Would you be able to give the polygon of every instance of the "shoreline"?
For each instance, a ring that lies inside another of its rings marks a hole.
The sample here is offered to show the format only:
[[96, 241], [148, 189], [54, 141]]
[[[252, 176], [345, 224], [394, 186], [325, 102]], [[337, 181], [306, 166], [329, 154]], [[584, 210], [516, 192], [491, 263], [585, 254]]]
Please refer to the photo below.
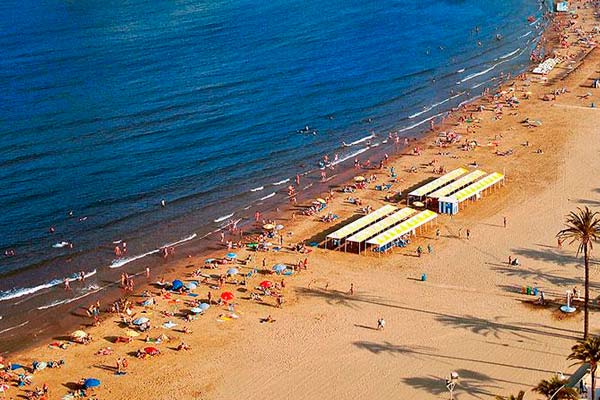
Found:
[[[186, 262], [187, 258], [179, 253], [192, 254], [196, 257], [205, 258], [217, 256], [222, 251], [218, 242], [214, 238], [220, 231], [224, 231], [227, 227], [211, 230], [200, 238], [195, 238], [189, 243], [182, 243], [174, 260], [162, 260], [159, 256], [150, 254], [159, 250], [153, 250], [146, 254], [151, 257], [142, 257], [138, 260], [127, 262], [129, 269], [128, 273], [132, 272], [133, 276], [141, 275], [148, 264], [152, 268], [154, 276], [171, 276], [174, 265], [180, 265]], [[464, 101], [457, 109], [447, 110], [418, 122], [418, 126], [412, 126], [398, 130], [399, 134], [405, 131], [412, 133], [408, 147], [415, 146], [422, 146], [439, 132], [454, 127], [452, 123], [439, 123], [439, 119], [450, 118], [451, 115], [463, 113], [460, 109], [482, 100], [483, 93]], [[23, 330], [19, 331], [20, 326], [11, 327], [3, 332], [13, 331], [17, 338], [12, 340], [7, 337], [7, 343], [16, 342], [21, 347], [6, 346], [9, 350], [3, 349], [2, 354], [9, 354], [29, 349], [70, 327], [74, 328], [82, 324], [81, 319], [85, 314], [76, 311], [84, 308], [80, 306], [75, 309], [62, 309], [58, 307], [48, 307], [59, 313], [69, 312], [68, 319], [69, 323], [66, 327], [64, 321], [56, 327], [50, 327], [41, 335], [30, 336], [30, 342], [23, 348], [23, 342], [19, 335], [30, 330], [30, 326], [27, 322], [22, 326]], [[118, 280], [114, 280], [98, 289], [83, 294], [81, 298], [85, 297], [88, 304], [99, 300], [103, 304], [114, 301], [123, 292], [117, 285]], [[278, 220], [288, 221], [293, 211], [289, 210], [278, 212], [279, 208], [290, 207], [289, 203], [282, 199], [264, 200], [255, 201], [251, 204], [264, 205], [261, 213], [266, 217]], [[349, 181], [353, 177], [352, 160], [351, 156], [337, 166], [333, 176], [327, 179], [326, 186], [335, 190]], [[326, 191], [318, 177], [319, 168], [314, 168], [302, 174], [303, 179], [311, 179], [309, 190], [300, 190], [300, 199], [313, 199], [317, 197], [323, 197]], [[407, 149], [403, 144], [399, 147], [389, 144], [365, 149], [370, 159], [382, 159], [384, 154], [390, 154], [392, 160], [398, 161], [402, 157], [410, 157], [410, 153], [402, 153]], [[425, 124], [431, 120], [437, 121], [434, 133], [428, 129], [411, 132], [415, 128]], [[492, 78], [495, 83], [492, 88], [500, 87], [508, 82], [506, 78], [501, 75]], [[239, 221], [252, 225], [252, 217], [248, 216], [239, 216]], [[231, 220], [238, 220], [238, 213], [245, 211], [238, 209], [233, 212]], [[112, 278], [117, 278], [117, 274], [122, 268], [117, 268], [113, 271], [111, 266]], [[141, 289], [136, 290], [137, 294], [149, 288], [146, 282]], [[382, 140], [386, 138], [380, 133], [375, 139]], [[285, 191], [281, 185], [276, 192]], [[377, 170], [366, 169], [364, 173], [368, 172]], [[543, 38], [549, 32], [545, 31], [542, 35]], [[525, 69], [529, 70], [533, 63]], [[292, 181], [291, 177], [285, 181]], [[102, 289], [108, 289], [105, 293]]]
[[[178, 261], [169, 266], [165, 266], [165, 270], [174, 269], [179, 272], [170, 272], [168, 276], [178, 276], [185, 270], [186, 258]], [[312, 221], [303, 221], [298, 223], [298, 225], [304, 225], [304, 228], [300, 227], [298, 228], [299, 230], [294, 229], [294, 237], [300, 236], [303, 234], [297, 232], [308, 231], [315, 231], [314, 223], [311, 224]], [[432, 133], [414, 142], [414, 145], [419, 146], [423, 146], [424, 148], [428, 148], [431, 146], [429, 144], [432, 140], [436, 133]], [[394, 161], [394, 165], [400, 164], [405, 165], [408, 160], [413, 160], [410, 155], [400, 154]], [[30, 347], [24, 350], [15, 352], [14, 355], [15, 357], [30, 358], [27, 356], [25, 356], [25, 353], [30, 352], [35, 349]], [[343, 214], [340, 212], [341, 215], [354, 214], [352, 210], [348, 210], [341, 204], [336, 204], [343, 212]], [[370, 202], [381, 202], [381, 200], [376, 192], [375, 199], [371, 199]], [[505, 198], [508, 194], [502, 194], [493, 196], [494, 201], [500, 200], [496, 197], [501, 196]], [[423, 171], [419, 171], [419, 173], [410, 181], [413, 181], [417, 178], [422, 178], [421, 176]], [[456, 127], [453, 123], [449, 121], [448, 124], [450, 125], [444, 125], [444, 129], [451, 126]], [[485, 102], [489, 101], [485, 99], [475, 100], [475, 103], [480, 102]], [[277, 218], [278, 221], [287, 221], [286, 217]], [[470, 113], [469, 109], [461, 112], [464, 115]], [[344, 196], [345, 195], [336, 194], [336, 201], [338, 201], [340, 196]], [[487, 203], [491, 202], [492, 200], [486, 198], [483, 202]], [[474, 106], [476, 104], [470, 104], [466, 106], [467, 109]], [[403, 167], [401, 174], [404, 175], [406, 174], [405, 169]], [[226, 250], [213, 250], [216, 252], [222, 253]], [[285, 308], [296, 306], [294, 304], [290, 304], [288, 307], [287, 303]], [[518, 180], [513, 184], [519, 185], [522, 183]], [[344, 216], [344, 217], [340, 216], [340, 220], [344, 220], [348, 217]], [[366, 262], [374, 261], [370, 258], [366, 258]], [[417, 160], [430, 161], [422, 159], [416, 159], [418, 165], [419, 161]], [[295, 299], [288, 301], [291, 303], [295, 303]], [[506, 192], [513, 192], [515, 188], [511, 188], [511, 190]], [[528, 187], [529, 192], [526, 193], [530, 194], [532, 189]], [[451, 163], [456, 163], [456, 160], [450, 160]], [[384, 256], [383, 262], [385, 265], [386, 258]], [[512, 179], [508, 185], [513, 185]], [[575, 69], [569, 72], [572, 73], [577, 71]], [[465, 165], [467, 160], [461, 161]], [[547, 179], [552, 179], [552, 177], [543, 177]], [[510, 179], [512, 174], [509, 171], [509, 177]], [[85, 351], [85, 347], [83, 347], [81, 351]], [[543, 85], [541, 88], [543, 93]], [[549, 152], [545, 150], [545, 154]], [[368, 194], [372, 194], [370, 190]], [[470, 211], [466, 211], [467, 215]], [[111, 318], [114, 316], [110, 315], [109, 317]], [[541, 100], [538, 100], [542, 105]], [[488, 203], [487, 207], [488, 208], [490, 207]], [[462, 217], [459, 213], [459, 218]], [[358, 259], [359, 262], [363, 259]], [[320, 228], [323, 225], [319, 225]], [[292, 279], [293, 282], [296, 279]], [[102, 324], [106, 325], [106, 322]], [[429, 174], [426, 172], [427, 176]], [[410, 161], [407, 162], [410, 164]], [[589, 56], [590, 52], [587, 56]], [[456, 117], [455, 115], [452, 117]], [[541, 187], [537, 189], [541, 189]], [[352, 270], [353, 268], [349, 268]], [[519, 158], [516, 159], [519, 160]]]

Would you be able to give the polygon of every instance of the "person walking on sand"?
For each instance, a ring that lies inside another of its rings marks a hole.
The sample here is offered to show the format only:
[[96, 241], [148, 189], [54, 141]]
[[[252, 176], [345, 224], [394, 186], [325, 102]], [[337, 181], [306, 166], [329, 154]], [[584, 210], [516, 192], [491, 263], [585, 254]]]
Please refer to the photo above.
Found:
[[145, 275], [147, 279], [150, 279], [150, 269], [151, 268], [147, 267], [145, 269]]
[[416, 250], [417, 256], [420, 257], [421, 257], [421, 256], [423, 252], [423, 250], [421, 246], [418, 246]]
[[377, 330], [384, 330], [385, 326], [385, 321], [381, 316], [377, 321]]
[[354, 295], [354, 284], [352, 283], [351, 282], [349, 291], [348, 293], [351, 295]]
[[507, 226], [507, 218], [505, 215], [503, 218], [503, 225], [505, 229]]
[[64, 281], [64, 287], [65, 291], [67, 291], [71, 290], [70, 285], [69, 279], [67, 278], [65, 278]]
[[428, 254], [432, 254], [433, 252], [433, 246], [430, 244], [427, 245], [428, 253]]
[[512, 257], [513, 256], [509, 255], [508, 260], [508, 265], [511, 265], [512, 263]]
[[463, 227], [459, 228], [458, 233], [458, 237], [460, 240], [462, 232], [463, 228], [461, 228]]
[[220, 233], [220, 243], [224, 243], [225, 239], [225, 234], [222, 230]]
[[435, 233], [436, 237], [436, 241], [437, 240], [440, 238], [441, 232], [439, 228], [437, 228]]
[[469, 241], [471, 233], [470, 229], [466, 229], [466, 237]]

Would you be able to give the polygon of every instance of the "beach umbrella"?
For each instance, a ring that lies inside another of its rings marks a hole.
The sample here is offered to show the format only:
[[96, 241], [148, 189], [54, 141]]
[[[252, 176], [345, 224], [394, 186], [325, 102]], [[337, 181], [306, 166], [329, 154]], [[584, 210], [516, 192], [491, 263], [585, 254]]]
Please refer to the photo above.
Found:
[[239, 273], [238, 269], [234, 268], [231, 268], [227, 270], [227, 275], [237, 275]]
[[316, 201], [322, 204], [325, 204], [326, 202], [327, 201], [321, 198], [317, 198]]
[[286, 270], [287, 268], [288, 267], [283, 264], [276, 264], [273, 268], [274, 271], [278, 273], [280, 273]]
[[356, 176], [354, 179], [355, 182], [361, 182], [365, 181], [365, 178], [362, 176]]
[[144, 347], [144, 352], [152, 356], [160, 354], [160, 350], [155, 347], [146, 347], [145, 349]]
[[262, 281], [259, 285], [261, 287], [265, 289], [270, 288], [272, 286], [272, 282], [268, 281], [264, 280], [266, 281]]
[[138, 337], [140, 334], [137, 332], [132, 330], [128, 330], [126, 333], [126, 336], [131, 337]]
[[220, 297], [221, 297], [222, 300], [227, 301], [231, 301], [234, 297], [233, 293], [229, 292], [223, 292]]
[[276, 225], [275, 228], [276, 230], [280, 230], [284, 229], [284, 226], [280, 224]]
[[210, 305], [207, 303], [202, 303], [198, 305], [198, 307], [201, 311], [205, 311], [210, 308]]
[[16, 370], [22, 368], [23, 368], [23, 366], [19, 364], [13, 364], [15, 363], [11, 364], [10, 369], [11, 370]]
[[263, 229], [267, 230], [271, 230], [275, 228], [276, 227], [272, 224], [265, 224], [264, 226], [263, 224]]
[[101, 382], [98, 379], [94, 378], [87, 378], [86, 380], [85, 378], [83, 385], [85, 389], [90, 388], [99, 387]]
[[87, 337], [87, 333], [81, 330], [75, 330], [71, 335], [72, 339], [73, 338], [79, 339]]
[[189, 283], [185, 283], [187, 284], [185, 285], [188, 290], [192, 290], [196, 289], [198, 285], [197, 284], [196, 282], [187, 282]]
[[136, 325], [141, 325], [149, 322], [149, 319], [145, 317], [141, 317], [132, 321], [133, 324]]
[[184, 286], [182, 281], [180, 280], [174, 280], [172, 283], [172, 290], [178, 290], [182, 288]]
[[190, 311], [195, 314], [198, 314], [203, 312], [203, 310], [198, 307], [194, 307], [193, 309], [192, 307]]
[[226, 256], [226, 258], [233, 259], [237, 258], [237, 255], [234, 253], [228, 253]]

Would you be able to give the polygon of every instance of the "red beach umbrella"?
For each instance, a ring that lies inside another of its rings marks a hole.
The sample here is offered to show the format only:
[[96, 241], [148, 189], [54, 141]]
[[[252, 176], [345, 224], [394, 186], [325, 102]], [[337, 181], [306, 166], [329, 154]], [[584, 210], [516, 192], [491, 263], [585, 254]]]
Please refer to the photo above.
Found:
[[265, 280], [266, 281], [262, 281], [259, 285], [261, 287], [266, 289], [271, 287], [272, 286], [272, 282]]
[[222, 300], [226, 301], [230, 301], [234, 298], [234, 294], [230, 292], [223, 292], [220, 297], [221, 297]]

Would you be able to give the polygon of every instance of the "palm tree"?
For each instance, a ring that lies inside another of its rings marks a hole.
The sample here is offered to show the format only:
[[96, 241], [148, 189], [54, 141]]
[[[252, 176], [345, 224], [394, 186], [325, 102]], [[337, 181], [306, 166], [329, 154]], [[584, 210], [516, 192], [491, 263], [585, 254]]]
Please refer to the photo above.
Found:
[[596, 381], [595, 378], [596, 370], [600, 361], [600, 337], [590, 337], [584, 340], [578, 341], [578, 343], [572, 347], [571, 354], [566, 358], [569, 360], [577, 360], [576, 364], [589, 364], [591, 379], [591, 386], [592, 400], [595, 400]]
[[544, 379], [540, 381], [536, 387], [531, 390], [538, 393], [544, 396], [548, 399], [563, 400], [579, 400], [579, 395], [576, 389], [568, 387], [564, 387], [567, 382], [567, 379], [561, 379], [558, 375], [554, 375], [548, 380]]
[[589, 256], [592, 249], [592, 242], [600, 240], [600, 218], [597, 212], [593, 212], [586, 206], [584, 209], [578, 208], [576, 212], [570, 212], [565, 221], [566, 228], [560, 231], [557, 235], [559, 240], [570, 240], [569, 244], [578, 242], [577, 256], [583, 252], [585, 273], [584, 284], [585, 297], [584, 310], [584, 339], [588, 338], [589, 326], [589, 312], [588, 308], [589, 296]]
[[524, 398], [525, 393], [524, 391], [520, 391], [517, 395], [517, 396], [512, 395], [506, 396], [496, 396], [496, 400], [523, 400]]

